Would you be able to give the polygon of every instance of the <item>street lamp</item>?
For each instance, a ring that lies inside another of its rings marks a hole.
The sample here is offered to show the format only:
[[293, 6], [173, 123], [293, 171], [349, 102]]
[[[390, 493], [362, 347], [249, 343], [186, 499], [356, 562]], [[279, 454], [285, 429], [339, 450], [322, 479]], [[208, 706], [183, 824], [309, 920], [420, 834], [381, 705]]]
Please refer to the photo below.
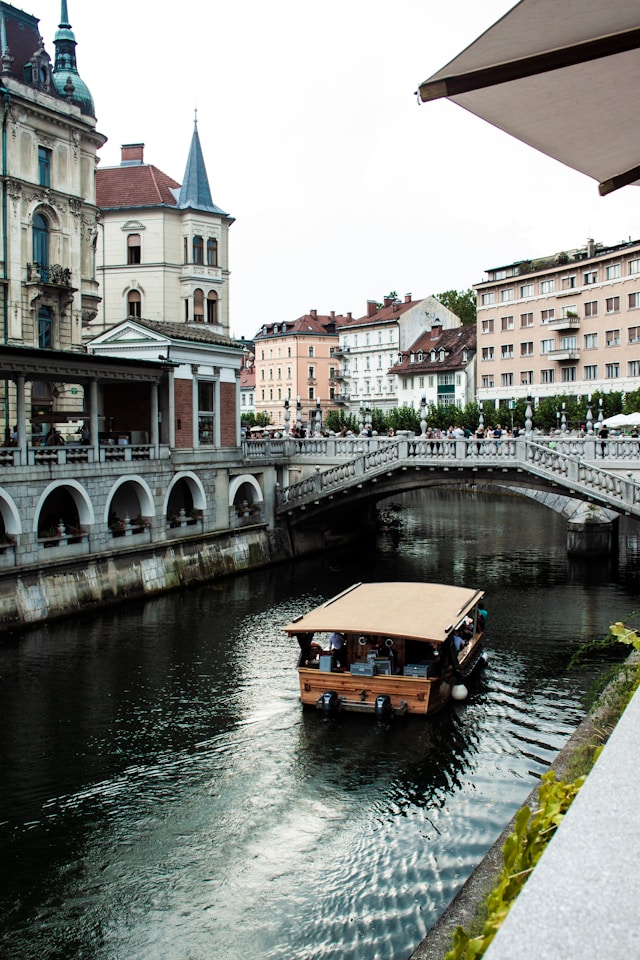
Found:
[[427, 401], [424, 393], [421, 399], [421, 420], [420, 424], [421, 430], [421, 436], [424, 437], [426, 436], [426, 430], [427, 426], [426, 417]]
[[319, 396], [316, 400], [315, 428], [316, 435], [321, 435], [321, 409], [320, 400]]
[[525, 434], [529, 436], [532, 432], [533, 423], [532, 422], [532, 399], [531, 395], [527, 395], [526, 402], [527, 403], [525, 413]]
[[586, 420], [587, 434], [589, 435], [593, 434], [593, 421], [592, 402], [591, 393], [588, 396], [588, 404], [587, 409]]
[[566, 421], [565, 403], [563, 401], [562, 406], [561, 429], [563, 433], [565, 433], [567, 428]]
[[296, 401], [296, 425], [299, 436], [302, 436], [302, 410], [301, 399], [298, 394]]
[[599, 406], [598, 420], [601, 424], [604, 418], [603, 411], [603, 399], [604, 398], [600, 397], [598, 402]]
[[285, 436], [288, 436], [290, 432], [290, 420], [289, 399], [285, 397], [284, 404], [284, 430]]

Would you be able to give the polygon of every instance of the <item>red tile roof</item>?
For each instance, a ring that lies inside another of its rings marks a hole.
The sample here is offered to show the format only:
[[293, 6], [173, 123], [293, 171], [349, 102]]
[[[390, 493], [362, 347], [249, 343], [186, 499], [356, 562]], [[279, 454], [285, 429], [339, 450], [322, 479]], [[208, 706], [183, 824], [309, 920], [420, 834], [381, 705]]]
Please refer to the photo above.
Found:
[[177, 206], [177, 201], [169, 188], [179, 188], [180, 184], [153, 165], [145, 164], [137, 164], [98, 169], [96, 181], [97, 204], [100, 209], [147, 207], [162, 205]]
[[[436, 370], [451, 370], [464, 368], [469, 361], [463, 360], [463, 350], [466, 346], [469, 357], [475, 354], [477, 342], [476, 326], [464, 326], [451, 329], [441, 329], [435, 340], [432, 334], [438, 334], [438, 329], [425, 331], [417, 339], [408, 350], [402, 351], [402, 361], [395, 364], [389, 371], [395, 374], [418, 373], [432, 373]], [[441, 348], [445, 351], [444, 360], [439, 359]], [[417, 357], [419, 351], [423, 352], [423, 360], [419, 361]], [[431, 349], [435, 350], [435, 360], [431, 360]], [[413, 362], [410, 360], [413, 353]]]

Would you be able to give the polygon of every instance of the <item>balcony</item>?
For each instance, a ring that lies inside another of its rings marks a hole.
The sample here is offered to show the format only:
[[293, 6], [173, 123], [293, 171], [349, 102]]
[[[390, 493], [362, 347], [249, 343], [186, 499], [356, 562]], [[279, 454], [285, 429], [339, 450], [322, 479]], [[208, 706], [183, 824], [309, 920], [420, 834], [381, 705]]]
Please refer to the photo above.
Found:
[[561, 348], [548, 352], [545, 356], [552, 360], [562, 362], [579, 360], [580, 354], [580, 349], [577, 347], [569, 347], [565, 348]]
[[547, 329], [552, 330], [571, 330], [580, 328], [581, 319], [577, 316], [567, 316], [565, 317], [557, 318], [551, 321], [546, 324]]
[[56, 286], [71, 287], [72, 277], [70, 269], [59, 264], [47, 265], [43, 265], [37, 262], [29, 262], [27, 265], [27, 282], [48, 284]]
[[334, 402], [338, 404], [338, 405], [342, 405], [347, 404], [350, 400], [350, 395], [346, 393], [337, 393], [334, 397]]

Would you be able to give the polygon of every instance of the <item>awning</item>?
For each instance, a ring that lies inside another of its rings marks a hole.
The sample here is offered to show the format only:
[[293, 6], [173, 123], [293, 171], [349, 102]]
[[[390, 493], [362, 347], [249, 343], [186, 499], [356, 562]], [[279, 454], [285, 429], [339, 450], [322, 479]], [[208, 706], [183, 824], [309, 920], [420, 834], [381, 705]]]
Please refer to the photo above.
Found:
[[628, 184], [640, 185], [640, 126], [635, 115], [635, 105], [640, 87], [640, 4], [635, 0], [523, 0], [441, 70], [420, 85], [419, 94], [422, 102], [446, 97], [488, 122], [547, 155], [597, 180], [602, 196]]

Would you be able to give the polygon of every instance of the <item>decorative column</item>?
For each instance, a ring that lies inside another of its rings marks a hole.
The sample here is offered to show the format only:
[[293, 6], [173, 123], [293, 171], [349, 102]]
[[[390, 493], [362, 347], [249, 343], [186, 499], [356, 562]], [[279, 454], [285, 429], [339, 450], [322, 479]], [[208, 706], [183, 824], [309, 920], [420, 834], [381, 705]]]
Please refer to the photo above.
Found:
[[319, 396], [316, 400], [315, 427], [315, 433], [320, 436], [322, 431], [321, 402]]
[[365, 420], [364, 406], [361, 402], [359, 410], [359, 419], [360, 433], [363, 433], [364, 430]]
[[100, 460], [99, 443], [99, 426], [98, 403], [98, 380], [92, 379], [89, 385], [89, 412], [90, 422], [89, 426], [90, 434], [90, 440], [93, 450], [93, 458], [96, 463]]
[[368, 402], [365, 407], [365, 428], [367, 432], [371, 431], [372, 427], [372, 417], [371, 408]]
[[421, 422], [420, 420], [421, 435], [423, 438], [426, 437], [426, 427], [427, 429], [426, 415], [427, 403], [425, 394], [422, 395], [421, 402]]
[[150, 383], [150, 390], [151, 412], [151, 424], [150, 441], [154, 448], [154, 458], [159, 460], [159, 417], [158, 394], [158, 383]]
[[567, 429], [565, 405], [563, 401], [562, 405], [561, 424], [561, 429], [562, 433], [565, 433]]
[[301, 436], [302, 432], [302, 410], [301, 399], [298, 394], [296, 401], [296, 425], [299, 436]]
[[593, 433], [593, 416], [591, 399], [591, 395], [589, 393], [588, 398], [588, 402], [586, 418], [586, 429], [587, 435], [591, 436]]
[[527, 403], [525, 413], [525, 435], [531, 435], [532, 431], [532, 398], [529, 394], [527, 397]]
[[603, 411], [603, 399], [604, 398], [600, 397], [598, 402], [599, 406], [598, 421], [600, 423], [602, 422], [604, 418]]
[[[18, 431], [18, 445], [20, 452], [20, 461], [21, 465], [27, 465], [27, 448], [26, 425], [25, 383], [25, 379], [24, 375], [19, 375], [15, 378], [16, 392], [16, 415]], [[5, 403], [8, 403], [8, 397], [5, 397]]]
[[289, 399], [285, 397], [284, 404], [284, 434], [286, 438], [290, 435], [290, 420]]

